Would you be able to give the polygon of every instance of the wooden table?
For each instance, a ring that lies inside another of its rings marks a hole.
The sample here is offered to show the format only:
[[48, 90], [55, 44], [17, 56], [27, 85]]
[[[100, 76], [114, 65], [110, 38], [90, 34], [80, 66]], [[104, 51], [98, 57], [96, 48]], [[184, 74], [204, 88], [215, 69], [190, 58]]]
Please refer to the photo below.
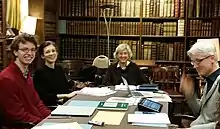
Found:
[[[92, 129], [167, 129], [165, 128], [155, 127], [137, 126], [133, 126], [127, 122], [129, 112], [130, 113], [134, 113], [135, 109], [136, 111], [136, 106], [129, 106], [129, 108], [124, 116], [123, 120], [122, 120], [120, 125], [105, 125], [104, 127], [98, 126], [93, 126]], [[60, 118], [59, 116], [59, 119], [55, 119], [55, 116], [50, 116], [38, 124], [37, 126], [41, 125], [45, 122], [78, 122], [80, 124], [86, 124], [90, 120], [98, 113], [97, 109], [91, 117], [66, 117]], [[71, 100], [93, 100], [104, 101], [108, 99], [110, 97], [124, 97], [128, 95], [129, 94], [125, 91], [119, 91], [115, 93], [115, 94], [107, 96], [100, 96], [102, 97], [95, 96], [81, 95], [77, 95], [63, 105], [67, 105]], [[107, 115], [106, 117], [108, 117]]]

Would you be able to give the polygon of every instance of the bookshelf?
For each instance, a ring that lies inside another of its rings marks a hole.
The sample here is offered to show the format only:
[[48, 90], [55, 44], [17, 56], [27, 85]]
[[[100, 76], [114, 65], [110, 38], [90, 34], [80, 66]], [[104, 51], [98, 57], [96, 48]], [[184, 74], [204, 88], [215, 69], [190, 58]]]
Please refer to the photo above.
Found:
[[[111, 4], [113, 3], [115, 6], [112, 11], [111, 9], [105, 11], [106, 20], [109, 21], [110, 11], [114, 12], [111, 20], [110, 39], [110, 59], [114, 58], [112, 54], [119, 43], [128, 43], [133, 51], [134, 55], [133, 59], [150, 60], [160, 60], [181, 61], [185, 61], [185, 50], [184, 52], [186, 38], [184, 30], [184, 27], [186, 19], [184, 10], [185, 8], [185, 0], [167, 0], [163, 1], [157, 0], [82, 0], [84, 1], [76, 0], [60, 0], [58, 23], [58, 30], [60, 42], [60, 59], [92, 59], [101, 54], [107, 55], [107, 32], [104, 18], [102, 5]], [[74, 50], [83, 50], [83, 52], [70, 56]], [[178, 55], [175, 58], [174, 55]], [[89, 43], [89, 45], [85, 45]]]
[[[110, 40], [111, 46], [110, 53], [114, 52], [116, 46], [120, 43], [128, 43], [131, 47], [135, 55], [132, 59], [147, 60], [182, 61], [187, 61], [186, 52], [193, 43], [199, 38], [220, 38], [220, 2], [217, 0], [144, 0], [59, 0], [58, 17], [58, 31], [61, 50], [60, 58], [61, 60], [70, 59], [91, 59], [101, 54], [107, 55], [107, 35], [102, 6], [105, 5], [114, 4], [112, 22], [111, 21]], [[111, 10], [111, 9], [104, 11], [108, 22]], [[83, 50], [83, 52], [70, 56], [72, 51], [78, 51]], [[112, 54], [109, 58], [113, 58]]]
[[56, 0], [44, 0], [44, 34], [45, 40], [52, 40], [50, 41], [58, 42], [57, 33], [58, 27], [57, 29], [58, 13], [57, 9], [58, 7], [58, 2], [60, 1]]
[[[194, 1], [196, 0], [190, 1], [191, 0], [188, 1], [187, 12], [187, 18], [186, 16], [187, 23], [186, 42], [187, 46], [186, 49], [188, 50], [193, 43], [198, 39], [213, 38], [220, 38], [220, 1], [218, 0], [207, 0], [209, 1], [204, 0], [200, 0]], [[188, 59], [189, 58], [185, 59], [188, 60]]]
[[0, 72], [6, 65], [6, 63], [7, 61], [5, 57], [6, 55], [6, 50], [5, 52], [6, 48], [6, 24], [5, 20], [6, 22], [6, 17], [5, 17], [6, 15], [5, 10], [6, 4], [4, 0], [0, 0]]

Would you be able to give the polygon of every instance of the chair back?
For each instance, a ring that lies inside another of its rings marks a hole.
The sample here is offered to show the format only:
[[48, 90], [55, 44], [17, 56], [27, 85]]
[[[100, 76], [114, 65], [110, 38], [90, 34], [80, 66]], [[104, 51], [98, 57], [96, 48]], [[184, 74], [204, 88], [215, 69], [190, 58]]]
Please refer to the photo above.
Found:
[[109, 67], [110, 63], [109, 58], [107, 56], [103, 55], [101, 55], [97, 56], [93, 61], [93, 64], [91, 64], [97, 68], [95, 76], [95, 81], [94, 79], [95, 85], [96, 86], [97, 86], [101, 85], [105, 74], [108, 67]]
[[98, 68], [104, 68], [102, 69], [107, 68], [108, 68], [108, 67], [110, 63], [109, 58], [107, 56], [103, 55], [101, 55], [97, 56], [93, 61], [93, 64], [92, 65], [97, 67]]

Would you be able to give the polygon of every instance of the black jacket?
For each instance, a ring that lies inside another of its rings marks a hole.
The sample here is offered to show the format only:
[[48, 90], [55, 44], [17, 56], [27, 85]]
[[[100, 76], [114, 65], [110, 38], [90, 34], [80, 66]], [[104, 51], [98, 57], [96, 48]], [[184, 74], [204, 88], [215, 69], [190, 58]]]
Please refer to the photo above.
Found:
[[142, 84], [147, 83], [147, 81], [144, 75], [141, 71], [140, 69], [135, 63], [131, 62], [130, 62], [128, 66], [127, 66], [125, 70], [122, 70], [121, 67], [117, 67], [117, 64], [119, 63], [115, 63], [111, 65], [110, 65], [106, 73], [103, 81], [103, 85], [112, 86], [118, 85], [123, 82], [121, 78], [122, 75], [126, 80], [127, 80], [129, 85], [138, 85]]
[[57, 105], [58, 101], [57, 94], [65, 94], [70, 93], [71, 86], [69, 85], [63, 70], [61, 66], [55, 66], [55, 69], [50, 68], [45, 65], [42, 69], [37, 70], [34, 75], [33, 79], [36, 90], [38, 93], [41, 99], [45, 104], [46, 105]]

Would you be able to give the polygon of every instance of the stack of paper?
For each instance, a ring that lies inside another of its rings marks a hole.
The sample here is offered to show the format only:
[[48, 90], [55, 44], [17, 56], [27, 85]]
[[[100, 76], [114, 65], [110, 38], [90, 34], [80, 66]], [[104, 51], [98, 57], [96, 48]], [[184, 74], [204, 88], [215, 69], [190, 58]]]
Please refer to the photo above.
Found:
[[121, 97], [110, 97], [110, 98], [105, 101], [107, 102], [111, 102], [124, 103], [129, 103], [129, 105], [137, 105], [137, 104], [140, 100], [142, 98], [137, 98], [129, 97], [131, 98]]
[[154, 113], [150, 114], [128, 114], [128, 122], [131, 123], [133, 124], [131, 125], [136, 125], [151, 126], [162, 127], [166, 127], [168, 123], [169, 125], [170, 123], [170, 121], [168, 115], [165, 113]]
[[66, 123], [52, 124], [50, 125], [36, 126], [31, 129], [84, 129], [76, 122], [72, 122], [74, 123]]
[[91, 116], [95, 110], [97, 108], [95, 107], [90, 107], [74, 106], [65, 106], [59, 105], [56, 109], [51, 112], [51, 115], [60, 116]]
[[114, 91], [107, 87], [99, 88], [93, 87], [95, 88], [90, 87], [86, 87], [82, 89], [77, 93], [80, 94], [88, 95], [97, 96], [106, 96], [112, 94], [113, 94], [117, 91]]
[[[125, 85], [116, 85], [115, 88], [115, 90], [126, 90], [124, 91], [128, 90], [128, 87]], [[131, 85], [129, 85], [130, 90], [136, 90], [137, 86]]]
[[170, 95], [164, 94], [154, 93], [153, 97], [148, 99], [151, 99], [149, 100], [160, 102], [172, 102], [172, 99], [168, 96]]
[[[79, 124], [81, 126], [82, 129], [91, 129], [92, 128], [92, 125], [91, 124]], [[56, 125], [56, 124], [62, 124], [62, 123], [57, 123], [57, 122], [46, 122], [42, 124], [41, 126]], [[64, 124], [64, 123], [63, 123]]]

